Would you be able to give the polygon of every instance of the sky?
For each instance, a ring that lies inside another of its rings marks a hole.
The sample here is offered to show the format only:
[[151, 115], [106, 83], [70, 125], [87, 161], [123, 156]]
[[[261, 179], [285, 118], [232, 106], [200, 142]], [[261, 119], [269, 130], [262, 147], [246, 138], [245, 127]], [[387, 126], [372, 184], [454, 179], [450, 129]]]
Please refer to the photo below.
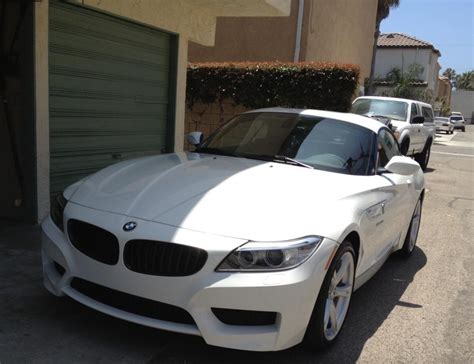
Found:
[[453, 68], [458, 74], [474, 69], [474, 0], [400, 0], [400, 7], [391, 10], [389, 17], [381, 21], [381, 33], [397, 32], [406, 34], [431, 43], [442, 53], [438, 61], [442, 67], [442, 72], [447, 68]]

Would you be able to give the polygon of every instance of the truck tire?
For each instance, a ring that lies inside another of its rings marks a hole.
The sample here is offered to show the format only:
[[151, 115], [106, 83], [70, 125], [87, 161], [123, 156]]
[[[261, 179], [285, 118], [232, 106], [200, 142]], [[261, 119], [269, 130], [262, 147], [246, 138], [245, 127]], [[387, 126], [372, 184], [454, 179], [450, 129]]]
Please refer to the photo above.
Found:
[[430, 159], [432, 140], [428, 139], [422, 152], [417, 154], [415, 154], [415, 159], [420, 165], [420, 166], [424, 172], [425, 171], [428, 165], [429, 159]]
[[408, 152], [409, 148], [410, 141], [407, 137], [406, 140], [405, 138], [401, 144], [400, 151], [402, 155], [406, 156]]

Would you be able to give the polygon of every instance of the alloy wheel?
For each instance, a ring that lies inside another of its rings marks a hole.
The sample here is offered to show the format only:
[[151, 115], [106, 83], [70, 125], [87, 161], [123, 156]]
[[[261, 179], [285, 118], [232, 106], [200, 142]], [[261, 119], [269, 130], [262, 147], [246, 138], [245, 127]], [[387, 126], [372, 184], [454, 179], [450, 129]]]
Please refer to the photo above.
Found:
[[349, 306], [353, 290], [354, 274], [354, 256], [349, 252], [345, 252], [340, 258], [330, 283], [324, 311], [324, 336], [329, 341], [333, 340], [337, 335], [341, 328], [346, 316]]

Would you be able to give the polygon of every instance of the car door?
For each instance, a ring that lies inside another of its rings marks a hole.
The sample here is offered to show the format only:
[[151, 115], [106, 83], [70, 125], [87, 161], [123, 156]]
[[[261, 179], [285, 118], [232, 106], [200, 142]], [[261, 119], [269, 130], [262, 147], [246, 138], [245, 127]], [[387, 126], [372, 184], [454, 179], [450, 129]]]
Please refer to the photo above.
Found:
[[376, 192], [378, 199], [377, 203], [366, 211], [367, 219], [366, 223], [369, 227], [367, 232], [370, 242], [366, 248], [367, 253], [370, 257], [366, 263], [369, 266], [374, 266], [380, 261], [385, 259], [392, 251], [394, 246], [398, 244], [405, 224], [405, 219], [406, 211], [409, 207], [409, 190], [411, 181], [409, 177], [391, 173], [383, 169], [391, 158], [400, 154], [398, 144], [393, 134], [388, 129], [382, 128], [378, 135], [378, 156], [377, 161], [378, 169], [376, 178], [382, 179], [381, 186]]
[[422, 130], [423, 138], [423, 143], [422, 148], [424, 148], [424, 144], [425, 146], [427, 140], [433, 135], [435, 130], [433, 129], [435, 128], [434, 123], [434, 117], [433, 112], [431, 107], [425, 106], [421, 106], [422, 112], [422, 116], [424, 117], [424, 121]]
[[411, 123], [410, 143], [409, 150], [409, 156], [414, 150], [417, 152], [424, 147], [423, 146], [424, 137], [422, 132], [423, 124], [414, 123], [414, 118], [421, 115], [421, 111], [418, 104], [414, 102], [411, 105], [410, 123]]

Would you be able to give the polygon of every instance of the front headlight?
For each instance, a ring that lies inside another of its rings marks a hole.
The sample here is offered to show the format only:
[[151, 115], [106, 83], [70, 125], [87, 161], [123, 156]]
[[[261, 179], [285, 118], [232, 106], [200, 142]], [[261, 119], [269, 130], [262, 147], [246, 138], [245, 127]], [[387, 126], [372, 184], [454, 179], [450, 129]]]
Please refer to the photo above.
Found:
[[231, 252], [217, 268], [216, 271], [221, 272], [256, 272], [286, 270], [297, 267], [308, 259], [320, 245], [322, 238], [317, 236], [310, 236], [290, 241], [278, 242], [250, 242], [245, 244]]
[[63, 220], [63, 218], [64, 210], [68, 201], [65, 198], [62, 193], [60, 193], [54, 198], [51, 204], [51, 208], [50, 213], [51, 218], [55, 224], [60, 230], [64, 231]]

